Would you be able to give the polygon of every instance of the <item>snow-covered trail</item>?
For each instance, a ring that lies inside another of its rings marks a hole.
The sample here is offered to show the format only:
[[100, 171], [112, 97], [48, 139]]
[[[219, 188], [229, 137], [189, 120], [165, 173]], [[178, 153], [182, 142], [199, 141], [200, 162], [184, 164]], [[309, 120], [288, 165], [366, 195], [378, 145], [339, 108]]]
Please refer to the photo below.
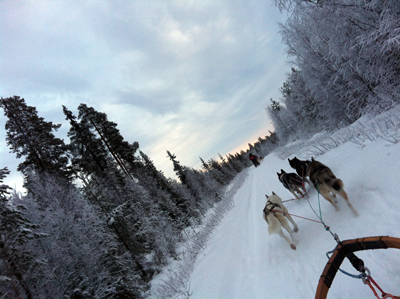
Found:
[[[277, 235], [268, 236], [267, 225], [262, 216], [262, 211], [266, 202], [265, 194], [270, 194], [273, 190], [284, 200], [294, 198], [278, 181], [276, 172], [283, 168], [286, 172], [293, 172], [287, 161], [272, 154], [264, 158], [259, 168], [252, 167], [246, 180], [234, 197], [234, 205], [212, 235], [203, 253], [198, 256], [190, 281], [191, 298], [201, 299], [212, 298], [216, 299], [273, 298], [314, 298], [319, 278], [327, 261], [326, 252], [335, 249], [336, 243], [332, 236], [321, 224], [294, 217], [299, 229], [296, 238], [298, 242], [296, 251], [292, 250], [286, 242]], [[340, 197], [339, 199], [340, 212], [336, 212], [331, 204], [321, 197], [322, 217], [333, 233], [337, 233], [341, 240], [380, 235], [400, 237], [400, 144], [389, 144], [381, 139], [367, 144], [364, 148], [352, 143], [346, 143], [316, 159], [329, 166], [337, 176], [343, 180], [351, 202], [359, 213], [359, 217], [354, 216]], [[388, 249], [386, 250], [362, 251], [357, 254], [371, 271], [373, 277], [384, 290], [395, 295], [400, 295], [400, 250]], [[370, 289], [360, 281], [338, 272], [327, 298], [375, 298]], [[306, 199], [284, 203], [291, 213], [318, 220]], [[318, 211], [318, 196], [316, 190], [310, 189], [309, 200], [313, 207]], [[358, 274], [346, 260], [341, 268], [351, 273]]]

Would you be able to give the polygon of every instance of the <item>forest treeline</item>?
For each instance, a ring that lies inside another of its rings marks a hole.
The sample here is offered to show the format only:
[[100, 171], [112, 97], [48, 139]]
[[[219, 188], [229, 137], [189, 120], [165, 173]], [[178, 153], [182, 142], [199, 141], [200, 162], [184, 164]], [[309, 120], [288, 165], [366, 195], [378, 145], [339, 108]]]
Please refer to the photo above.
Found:
[[274, 0], [275, 4], [289, 15], [287, 22], [281, 25], [281, 33], [292, 68], [281, 88], [282, 97], [278, 99], [271, 99], [271, 105], [266, 109], [272, 119], [278, 136], [282, 141], [289, 137], [293, 138], [306, 137], [322, 130], [332, 130], [349, 125], [366, 113], [379, 114], [400, 103], [400, 0]]
[[[19, 96], [0, 99], [0, 105], [7, 119], [6, 126], [7, 146], [22, 160], [17, 169], [23, 175], [26, 194], [22, 194], [2, 183], [0, 190], [0, 298], [140, 298], [145, 296], [152, 278], [171, 259], [179, 259], [177, 250], [185, 229], [199, 223], [206, 212], [221, 199], [225, 186], [243, 169], [252, 165], [248, 157], [248, 152], [264, 155], [273, 149], [276, 143], [275, 134], [260, 139], [246, 151], [206, 161], [200, 158], [204, 168], [197, 170], [180, 164], [176, 156], [169, 151], [165, 152], [177, 176], [177, 180], [165, 177], [162, 171], [157, 170], [151, 158], [139, 149], [139, 142], [127, 142], [120, 133], [115, 122], [108, 120], [107, 115], [83, 104], [79, 105], [77, 116], [66, 107], [62, 107], [66, 119], [70, 125], [68, 134], [69, 144], [53, 134], [61, 125], [47, 121], [40, 117], [35, 107], [30, 106]], [[5, 164], [0, 171], [1, 184], [9, 172]]]

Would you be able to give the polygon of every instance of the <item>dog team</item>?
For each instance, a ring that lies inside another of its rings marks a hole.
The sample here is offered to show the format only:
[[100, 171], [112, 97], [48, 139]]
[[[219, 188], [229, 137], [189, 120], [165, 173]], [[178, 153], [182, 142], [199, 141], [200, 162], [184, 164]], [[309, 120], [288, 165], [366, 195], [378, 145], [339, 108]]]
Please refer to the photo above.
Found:
[[[304, 161], [300, 160], [295, 156], [292, 160], [288, 159], [290, 166], [296, 170], [296, 173], [287, 173], [283, 170], [279, 173], [277, 173], [279, 181], [294, 195], [296, 199], [300, 199], [306, 195], [305, 183], [311, 185], [312, 183], [317, 192], [333, 205], [338, 212], [339, 208], [337, 204], [337, 195], [341, 196], [346, 202], [351, 211], [357, 216], [359, 215], [349, 201], [347, 194], [343, 188], [343, 184], [342, 180], [336, 177], [330, 168], [314, 159]], [[293, 233], [298, 231], [298, 227], [288, 212], [287, 208], [283, 204], [281, 198], [273, 192], [270, 196], [266, 195], [267, 202], [263, 211], [263, 217], [268, 224], [268, 230], [269, 234], [278, 234], [287, 241], [292, 249], [296, 250], [294, 243]], [[290, 234], [290, 240], [284, 233], [282, 227]], [[294, 225], [293, 231], [289, 225], [288, 220]]]

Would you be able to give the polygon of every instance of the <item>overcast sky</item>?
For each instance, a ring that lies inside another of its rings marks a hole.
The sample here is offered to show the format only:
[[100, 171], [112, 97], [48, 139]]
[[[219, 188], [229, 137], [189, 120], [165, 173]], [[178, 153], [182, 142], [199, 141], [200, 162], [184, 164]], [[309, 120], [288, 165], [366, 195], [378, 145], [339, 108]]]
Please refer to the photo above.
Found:
[[[130, 142], [138, 141], [141, 148], [167, 176], [173, 177], [172, 164], [167, 157], [166, 150], [175, 154], [182, 165], [201, 168], [199, 157], [205, 160], [247, 149], [247, 144], [267, 135], [271, 127], [265, 108], [270, 104], [270, 98], [279, 99], [281, 87], [290, 68], [286, 61], [285, 50], [279, 34], [278, 22], [284, 22], [285, 18], [273, 4], [272, 0], [210, 1], [182, 0], [178, 1], [160, 0], [76, 1], [72, 0], [32, 1], [0, 0], [0, 96], [4, 98], [16, 95], [23, 97], [28, 105], [36, 107], [40, 116], [62, 126], [57, 135], [68, 143], [66, 134], [69, 128], [62, 112], [62, 104], [77, 114], [78, 104], [83, 103], [107, 114], [109, 120], [115, 122], [125, 139]], [[21, 176], [15, 171], [19, 162], [6, 146], [4, 125], [6, 118], [1, 110], [0, 125], [0, 140], [1, 168], [7, 166], [13, 172], [8, 181]]]

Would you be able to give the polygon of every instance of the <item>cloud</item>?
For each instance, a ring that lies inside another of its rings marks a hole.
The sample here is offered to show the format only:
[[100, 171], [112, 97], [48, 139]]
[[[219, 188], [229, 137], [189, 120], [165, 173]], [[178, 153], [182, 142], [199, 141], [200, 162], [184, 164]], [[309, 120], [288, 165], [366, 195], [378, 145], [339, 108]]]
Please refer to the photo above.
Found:
[[[124, 138], [130, 142], [139, 141], [142, 150], [152, 158], [158, 167], [171, 174], [173, 169], [166, 157], [166, 150], [176, 153], [182, 164], [193, 167], [199, 163], [199, 155], [206, 160], [248, 143], [251, 138], [265, 129], [265, 136], [270, 128], [264, 108], [269, 104], [269, 99], [280, 97], [279, 90], [290, 67], [285, 64], [284, 51], [276, 22], [286, 19], [272, 5], [262, 1], [126, 1], [101, 1], [83, 2], [75, 0], [35, 1], [5, 1], [0, 4], [0, 48], [2, 60], [0, 66], [0, 92], [3, 97], [18, 95], [25, 98], [28, 105], [37, 107], [40, 115], [55, 123], [64, 123], [59, 135], [66, 134], [68, 127], [61, 110], [61, 105], [65, 105], [74, 112], [80, 103], [85, 103], [99, 111], [107, 114], [110, 120], [116, 122]], [[3, 139], [0, 146], [5, 147]]]

